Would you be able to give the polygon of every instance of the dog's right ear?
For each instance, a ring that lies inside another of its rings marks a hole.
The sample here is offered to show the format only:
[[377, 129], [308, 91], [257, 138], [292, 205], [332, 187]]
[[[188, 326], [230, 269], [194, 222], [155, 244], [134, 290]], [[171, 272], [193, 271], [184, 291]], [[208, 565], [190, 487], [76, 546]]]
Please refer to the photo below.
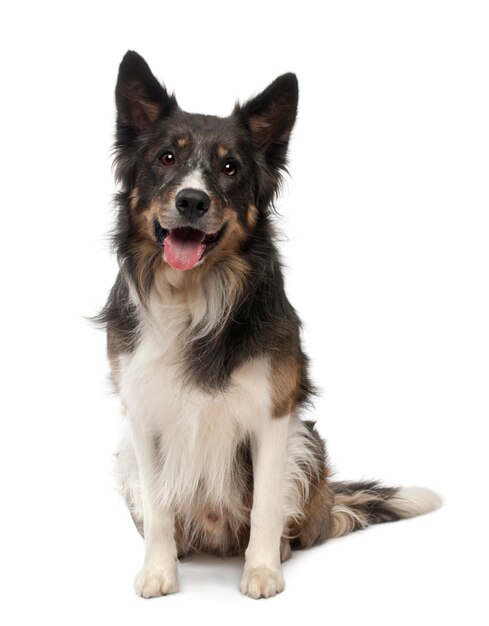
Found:
[[119, 131], [125, 130], [126, 139], [133, 139], [176, 106], [176, 101], [173, 95], [169, 96], [166, 90], [154, 76], [145, 60], [137, 53], [129, 50], [125, 55], [120, 65], [116, 89], [117, 123]]

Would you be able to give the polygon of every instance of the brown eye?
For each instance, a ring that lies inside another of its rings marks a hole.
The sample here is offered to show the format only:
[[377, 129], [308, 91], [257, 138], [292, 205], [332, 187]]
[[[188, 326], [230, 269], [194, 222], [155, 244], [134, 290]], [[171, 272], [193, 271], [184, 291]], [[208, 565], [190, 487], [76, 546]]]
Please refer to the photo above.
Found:
[[226, 174], [228, 176], [233, 176], [236, 174], [237, 170], [237, 165], [235, 161], [231, 159], [228, 159], [224, 164], [223, 168], [222, 169], [222, 173]]
[[159, 159], [162, 164], [166, 166], [169, 166], [174, 165], [175, 161], [175, 156], [173, 152], [169, 151], [165, 151], [160, 157]]

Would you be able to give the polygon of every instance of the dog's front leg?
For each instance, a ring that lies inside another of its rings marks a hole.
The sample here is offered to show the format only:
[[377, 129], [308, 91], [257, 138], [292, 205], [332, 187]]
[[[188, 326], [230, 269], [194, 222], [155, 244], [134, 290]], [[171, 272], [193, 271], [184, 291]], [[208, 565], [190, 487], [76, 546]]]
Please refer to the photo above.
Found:
[[143, 566], [137, 575], [134, 582], [136, 593], [142, 597], [149, 598], [178, 592], [177, 565], [177, 552], [175, 538], [175, 524], [173, 511], [159, 502], [155, 494], [155, 480], [158, 470], [157, 452], [155, 448], [154, 437], [136, 420], [131, 421], [131, 432], [138, 465], [142, 500], [143, 506], [145, 553]]
[[270, 597], [284, 590], [284, 582], [281, 571], [280, 546], [284, 523], [284, 499], [286, 483], [286, 455], [289, 421], [288, 417], [274, 418], [267, 416], [252, 433], [252, 451], [254, 484], [253, 503], [251, 517], [250, 541], [246, 553], [245, 567], [240, 587], [242, 593], [254, 598]]

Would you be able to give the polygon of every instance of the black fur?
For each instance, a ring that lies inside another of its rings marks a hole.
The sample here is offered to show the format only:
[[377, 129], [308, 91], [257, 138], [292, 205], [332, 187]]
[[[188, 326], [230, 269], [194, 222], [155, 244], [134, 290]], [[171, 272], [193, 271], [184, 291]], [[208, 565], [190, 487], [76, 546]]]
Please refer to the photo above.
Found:
[[[109, 355], [112, 361], [114, 383], [118, 384], [117, 355], [134, 351], [138, 345], [142, 313], [156, 313], [146, 304], [157, 275], [160, 294], [204, 297], [191, 281], [172, 274], [169, 282], [166, 263], [172, 263], [167, 253], [175, 241], [166, 239], [176, 232], [193, 238], [204, 252], [188, 266], [173, 263], [173, 269], [192, 272], [191, 278], [205, 281], [219, 272], [233, 307], [221, 323], [202, 326], [183, 330], [181, 356], [187, 383], [212, 394], [225, 390], [235, 369], [256, 357], [267, 356], [271, 364], [271, 411], [273, 418], [294, 413], [310, 399], [313, 390], [308, 373], [308, 361], [301, 348], [301, 322], [285, 294], [283, 276], [272, 221], [272, 209], [287, 163], [288, 143], [297, 113], [298, 89], [296, 76], [287, 73], [274, 81], [266, 90], [243, 105], [238, 104], [228, 118], [184, 113], [175, 100], [155, 78], [144, 60], [134, 52], [128, 52], [121, 63], [116, 90], [117, 118], [115, 149], [116, 177], [122, 186], [116, 197], [118, 216], [113, 240], [121, 269], [107, 301], [97, 320], [107, 327]], [[312, 454], [303, 463], [310, 476], [301, 518], [288, 520], [284, 535], [294, 548], [302, 548], [374, 523], [393, 521], [407, 515], [394, 498], [399, 489], [380, 486], [377, 482], [331, 482], [324, 441], [309, 421], [305, 442]], [[197, 170], [204, 179], [210, 209], [200, 216], [185, 218], [175, 205], [176, 194], [189, 174]], [[251, 441], [245, 440], [236, 452], [236, 470], [244, 475], [244, 505], [251, 510], [252, 498]], [[243, 553], [249, 538], [249, 521], [245, 521], [237, 536], [221, 545], [222, 554]], [[225, 170], [227, 160], [237, 167], [230, 177]], [[207, 258], [203, 256], [207, 243], [215, 246]], [[184, 543], [179, 548], [181, 554], [194, 547]], [[172, 162], [166, 164], [164, 159], [171, 150]], [[198, 226], [181, 221], [196, 218]], [[132, 511], [132, 493], [125, 494]], [[141, 518], [133, 517], [141, 532]], [[205, 549], [205, 536], [198, 538]]]
[[224, 328], [217, 334], [212, 333], [202, 338], [190, 342], [187, 351], [187, 370], [195, 381], [205, 382], [204, 387], [211, 391], [224, 388], [233, 370], [247, 359], [257, 357], [265, 353], [278, 357], [284, 354], [298, 354], [304, 365], [300, 402], [305, 402], [313, 391], [305, 370], [306, 358], [301, 349], [300, 336], [300, 320], [285, 294], [282, 273], [276, 249], [272, 241], [272, 235], [268, 221], [264, 219], [255, 231], [254, 235], [243, 252], [243, 257], [250, 263], [252, 277], [242, 298], [236, 306]]
[[99, 315], [95, 317], [95, 322], [104, 326], [107, 328], [108, 349], [109, 355], [133, 351], [137, 344], [139, 319], [138, 321], [137, 309], [129, 297], [129, 291], [127, 283], [123, 278], [120, 272], [109, 294], [108, 300]]
[[[142, 237], [130, 213], [130, 195], [136, 185], [139, 191], [136, 213], [163, 194], [176, 187], [195, 165], [195, 153], [205, 154], [205, 179], [216, 200], [233, 207], [247, 235], [240, 248], [240, 255], [249, 268], [249, 280], [228, 321], [220, 331], [189, 342], [185, 356], [186, 371], [191, 381], [210, 392], [224, 389], [233, 370], [248, 359], [265, 354], [278, 358], [291, 355], [302, 364], [297, 400], [301, 404], [307, 401], [313, 391], [307, 371], [307, 360], [301, 349], [299, 318], [285, 295], [281, 265], [275, 245], [270, 213], [286, 166], [287, 145], [297, 112], [298, 88], [296, 75], [286, 74], [278, 78], [262, 93], [243, 105], [237, 105], [229, 118], [187, 114], [155, 79], [145, 61], [134, 52], [127, 52], [121, 64], [116, 90], [117, 118], [115, 149], [116, 176], [122, 186], [116, 198], [118, 217], [113, 241], [122, 270], [98, 319], [108, 330], [110, 351], [115, 354], [133, 349], [137, 342], [138, 313], [129, 297], [128, 280], [137, 285], [135, 274]], [[219, 165], [215, 150], [217, 144], [226, 145], [239, 164], [238, 174], [231, 180], [218, 175]], [[164, 169], [158, 162], [158, 155], [170, 145], [182, 166]], [[246, 220], [249, 204], [254, 204], [259, 212], [252, 228]], [[153, 273], [149, 272], [140, 291], [149, 292], [153, 278]], [[160, 241], [154, 236], [155, 263], [161, 258]], [[187, 137], [186, 147], [177, 148], [177, 137]]]
[[397, 521], [402, 518], [397, 511], [389, 504], [389, 500], [391, 499], [398, 493], [399, 489], [394, 487], [388, 487], [382, 486], [378, 481], [350, 481], [346, 482], [333, 482], [329, 484], [334, 493], [349, 496], [353, 496], [361, 492], [369, 492], [374, 497], [362, 504], [355, 503], [352, 507], [363, 521], [363, 524], [358, 523], [355, 530], [362, 529], [367, 525]]

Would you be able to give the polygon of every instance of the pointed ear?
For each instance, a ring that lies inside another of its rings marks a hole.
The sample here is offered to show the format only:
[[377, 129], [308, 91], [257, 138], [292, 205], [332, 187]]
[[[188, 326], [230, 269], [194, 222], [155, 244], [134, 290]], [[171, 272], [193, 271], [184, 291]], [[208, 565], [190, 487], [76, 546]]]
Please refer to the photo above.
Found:
[[128, 51], [120, 64], [116, 90], [117, 121], [119, 129], [124, 128], [131, 129], [133, 137], [146, 129], [162, 116], [176, 106], [175, 96], [169, 96], [166, 90], [153, 75], [146, 61], [137, 53], [133, 51]]
[[287, 73], [279, 77], [260, 94], [249, 101], [241, 107], [237, 106], [237, 113], [241, 115], [255, 142], [267, 150], [273, 143], [286, 148], [296, 118], [298, 101], [298, 83], [296, 75], [292, 73]]

